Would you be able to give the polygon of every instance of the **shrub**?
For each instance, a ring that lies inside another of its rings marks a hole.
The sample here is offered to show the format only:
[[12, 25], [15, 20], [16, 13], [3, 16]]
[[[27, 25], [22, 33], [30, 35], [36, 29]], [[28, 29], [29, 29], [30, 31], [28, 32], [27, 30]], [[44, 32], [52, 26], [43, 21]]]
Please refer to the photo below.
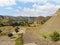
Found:
[[0, 29], [0, 34], [2, 32]]
[[47, 38], [47, 36], [45, 35], [42, 36], [45, 38]]
[[23, 20], [21, 23], [20, 21], [20, 26], [25, 26], [26, 24]]
[[51, 39], [54, 41], [59, 41], [60, 39], [60, 34], [59, 33], [55, 31], [56, 32], [52, 32], [54, 33], [50, 35]]
[[8, 37], [12, 37], [14, 35], [12, 33], [8, 33]]
[[21, 25], [17, 22], [16, 22], [9, 24], [13, 26], [13, 27]]
[[42, 22], [41, 20], [41, 24], [44, 24], [43, 20]]
[[20, 28], [16, 27], [15, 30], [16, 33], [20, 31], [18, 29]]

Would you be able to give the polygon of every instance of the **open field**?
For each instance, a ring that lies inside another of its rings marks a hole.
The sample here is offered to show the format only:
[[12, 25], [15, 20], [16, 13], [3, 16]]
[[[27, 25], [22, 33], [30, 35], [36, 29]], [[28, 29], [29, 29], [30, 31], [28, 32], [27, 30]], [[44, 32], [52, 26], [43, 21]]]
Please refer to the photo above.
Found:
[[15, 44], [14, 40], [12, 40], [7, 36], [0, 36], [0, 45], [15, 45]]
[[[14, 44], [19, 45], [24, 45], [22, 44], [27, 45], [33, 45], [31, 44], [36, 45], [60, 45], [60, 12], [59, 14], [60, 10], [60, 8], [51, 19], [47, 21], [44, 25], [34, 26], [29, 27], [27, 26], [18, 26], [19, 30], [18, 31], [20, 32], [15, 32], [15, 28], [17, 27], [9, 26], [0, 27], [1, 31], [2, 29], [2, 34], [8, 33], [7, 34], [10, 32], [12, 33], [17, 37], [16, 40], [12, 42], [11, 41], [8, 37], [5, 37], [1, 38], [0, 36], [0, 39], [3, 39], [3, 40], [7, 39], [8, 42], [4, 42], [3, 41], [1, 45], [3, 45], [5, 43], [7, 45], [8, 45], [8, 44], [9, 43], [11, 43], [10, 45], [16, 45]], [[23, 37], [21, 38], [19, 38], [22, 33], [23, 35]], [[22, 42], [23, 39], [23, 44]], [[55, 33], [53, 33], [54, 31]], [[55, 31], [56, 31], [57, 32], [55, 32]], [[1, 34], [1, 36], [2, 36], [2, 35]], [[3, 34], [3, 36], [4, 36], [4, 35]], [[6, 36], [7, 36], [7, 35], [6, 34]], [[17, 35], [18, 35], [19, 36], [17, 36]], [[1, 41], [2, 40], [0, 40], [0, 41]]]
[[[9, 32], [14, 32], [15, 29], [15, 27], [12, 27], [12, 26], [4, 26], [4, 27], [0, 27], [1, 30], [2, 30], [2, 33], [0, 39], [2, 39], [2, 40], [6, 40], [6, 42], [5, 41], [2, 41], [0, 40], [0, 42], [2, 42], [1, 45], [3, 45], [4, 43], [6, 43], [6, 45], [8, 45], [9, 44], [9, 45], [13, 45], [13, 42], [14, 42], [14, 45], [17, 45], [17, 44], [22, 44], [20, 43], [21, 42], [21, 39], [19, 40], [19, 39], [16, 39], [16, 42], [14, 41], [12, 42], [12, 40], [7, 35], [2, 35], [2, 34], [9, 33]], [[28, 32], [32, 34], [32, 33], [35, 34], [37, 32], [38, 33], [38, 30], [37, 29], [42, 27], [39, 26], [39, 27], [23, 27], [23, 26], [19, 26], [20, 29], [19, 29], [19, 31], [22, 30], [26, 32], [24, 34], [28, 33]], [[24, 40], [26, 40], [23, 38], [24, 44], [25, 44], [25, 41]], [[33, 38], [36, 38], [36, 36], [33, 36]], [[9, 42], [7, 43], [7, 41]], [[30, 35], [30, 34], [27, 34]], [[32, 37], [29, 37], [32, 38]], [[24, 35], [23, 36], [24, 37]], [[7, 40], [7, 39], [9, 39]], [[3, 38], [2, 37], [3, 37]], [[11, 44], [10, 44], [11, 43]], [[15, 43], [16, 43], [16, 44]], [[30, 44], [30, 43], [29, 44]]]

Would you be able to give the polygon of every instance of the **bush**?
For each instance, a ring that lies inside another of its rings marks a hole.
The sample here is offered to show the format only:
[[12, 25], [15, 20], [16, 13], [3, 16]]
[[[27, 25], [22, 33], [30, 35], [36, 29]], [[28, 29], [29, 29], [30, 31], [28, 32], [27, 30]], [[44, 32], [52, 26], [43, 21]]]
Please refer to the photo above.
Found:
[[0, 29], [0, 34], [2, 32]]
[[15, 30], [16, 33], [20, 31], [18, 29], [20, 28], [16, 27]]
[[52, 32], [54, 33], [50, 35], [51, 39], [54, 41], [59, 41], [60, 39], [60, 34], [59, 33], [55, 31], [56, 32]]
[[16, 22], [9, 24], [13, 26], [13, 27], [21, 25], [17, 22]]
[[41, 20], [41, 24], [44, 24], [43, 20], [42, 22]]
[[26, 22], [22, 21], [21, 23], [20, 21], [20, 26], [25, 26], [26, 24]]
[[12, 37], [14, 35], [12, 33], [8, 33], [8, 37]]
[[46, 39], [48, 37], [45, 35], [42, 36]]

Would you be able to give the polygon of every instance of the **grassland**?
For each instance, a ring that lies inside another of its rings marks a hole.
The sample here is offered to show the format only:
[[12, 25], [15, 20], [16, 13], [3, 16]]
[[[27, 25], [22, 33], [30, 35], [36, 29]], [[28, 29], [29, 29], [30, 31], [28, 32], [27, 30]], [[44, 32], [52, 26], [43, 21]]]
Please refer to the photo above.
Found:
[[[30, 27], [24, 26], [26, 27], [22, 26], [18, 26], [19, 28], [19, 30], [26, 30], [25, 33], [30, 33], [32, 34], [31, 38], [36, 38], [38, 35], [35, 33], [38, 33], [38, 28], [41, 28], [41, 26], [35, 27]], [[0, 28], [2, 31], [2, 33], [0, 34], [6, 34], [10, 32], [14, 32], [15, 28], [16, 27], [8, 26], [3, 26], [5, 27], [0, 27]], [[15, 41], [15, 45], [23, 45], [24, 38], [23, 40], [22, 37], [18, 37]], [[8, 35], [0, 35], [2, 36], [6, 36]], [[35, 35], [36, 34], [37, 36], [32, 36]], [[31, 34], [27, 34], [29, 35]], [[27, 35], [27, 37], [28, 37], [28, 36]]]
[[23, 41], [22, 37], [20, 37], [15, 40], [15, 45], [23, 45], [24, 44]]

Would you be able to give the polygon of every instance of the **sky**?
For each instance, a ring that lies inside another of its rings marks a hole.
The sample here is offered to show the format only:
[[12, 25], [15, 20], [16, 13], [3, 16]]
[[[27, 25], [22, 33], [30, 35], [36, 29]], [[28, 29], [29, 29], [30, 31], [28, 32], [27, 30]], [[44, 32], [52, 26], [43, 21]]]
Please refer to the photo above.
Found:
[[0, 0], [0, 15], [14, 16], [50, 16], [54, 14], [60, 7], [60, 0]]

